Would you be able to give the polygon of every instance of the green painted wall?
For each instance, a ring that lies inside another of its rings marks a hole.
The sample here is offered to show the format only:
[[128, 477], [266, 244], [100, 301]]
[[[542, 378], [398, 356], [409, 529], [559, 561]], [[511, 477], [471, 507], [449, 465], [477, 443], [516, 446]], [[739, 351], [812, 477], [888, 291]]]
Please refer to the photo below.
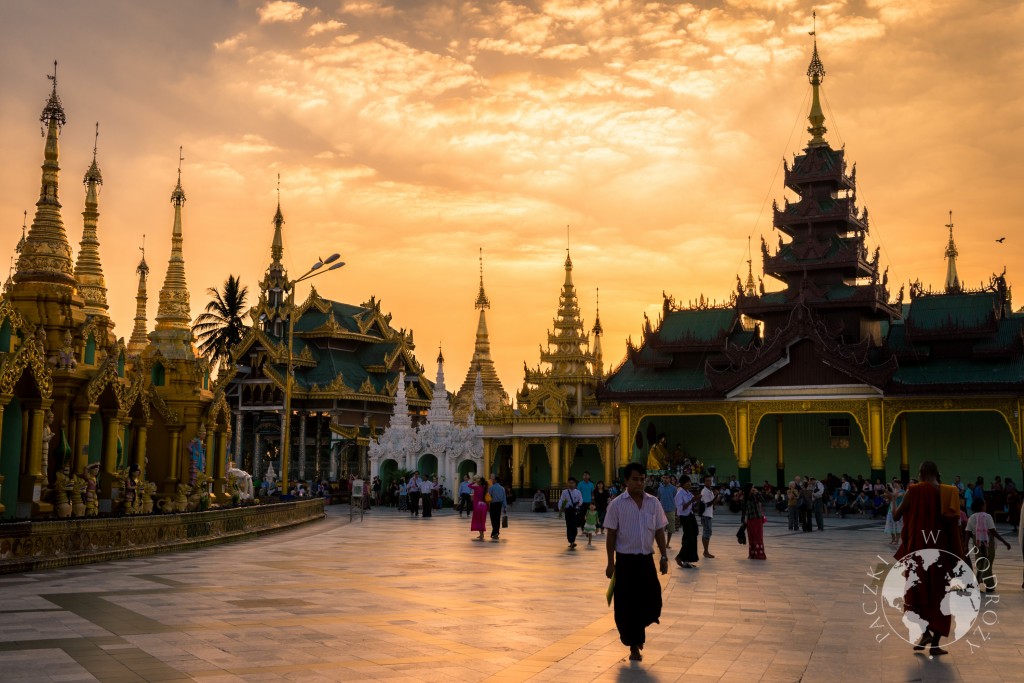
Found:
[[14, 517], [18, 491], [22, 436], [22, 411], [18, 398], [12, 398], [8, 405], [4, 407], [2, 429], [2, 440], [0, 440], [0, 472], [4, 477], [1, 501], [5, 507], [4, 517], [9, 518]]
[[[784, 414], [783, 419], [783, 447], [786, 481], [791, 480], [795, 475], [823, 478], [830, 472], [838, 477], [845, 473], [855, 478], [858, 474], [868, 477], [870, 473], [870, 461], [867, 454], [867, 447], [854, 417], [844, 414]], [[767, 480], [774, 486], [776, 482], [777, 440], [776, 415], [766, 415], [758, 426], [751, 461], [751, 481], [760, 484]], [[849, 448], [832, 448], [829, 418], [849, 418]], [[890, 476], [898, 476], [898, 458], [896, 464]]]
[[583, 471], [589, 471], [592, 481], [596, 482], [602, 480], [604, 476], [604, 469], [598, 446], [593, 444], [585, 444], [577, 446], [576, 453], [571, 465], [569, 475], [581, 482], [583, 475]]
[[[1022, 472], [1021, 463], [1016, 454], [1016, 448], [1007, 424], [1000, 414], [992, 412], [960, 412], [956, 413], [907, 413], [909, 465], [911, 476], [916, 476], [920, 463], [924, 460], [934, 460], [938, 466], [944, 482], [951, 483], [957, 474], [965, 481], [973, 481], [979, 476], [984, 477], [986, 490], [996, 474], [1004, 479], [1008, 476], [1019, 485]], [[897, 423], [889, 448], [887, 471], [898, 472], [900, 453], [899, 427]]]
[[527, 457], [528, 479], [530, 486], [530, 493], [537, 489], [541, 489], [545, 491], [551, 486], [551, 468], [546, 449], [543, 445], [537, 444], [532, 444], [527, 447]]
[[715, 465], [719, 472], [736, 472], [736, 460], [731, 440], [724, 420], [718, 415], [697, 415], [695, 416], [669, 416], [645, 418], [641, 421], [640, 432], [645, 435], [643, 449], [637, 449], [634, 440], [632, 461], [645, 463], [651, 447], [646, 437], [649, 422], [653, 421], [658, 433], [664, 433], [667, 438], [667, 447], [670, 454], [676, 449], [676, 443], [680, 444], [686, 456], [699, 459], [709, 465]]

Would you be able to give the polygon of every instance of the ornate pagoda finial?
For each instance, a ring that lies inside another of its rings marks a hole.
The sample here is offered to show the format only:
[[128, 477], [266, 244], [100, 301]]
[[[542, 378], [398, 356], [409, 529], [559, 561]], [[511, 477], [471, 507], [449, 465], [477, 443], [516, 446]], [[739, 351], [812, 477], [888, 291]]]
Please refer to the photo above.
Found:
[[92, 183], [96, 185], [102, 185], [103, 181], [101, 173], [97, 163], [98, 140], [99, 130], [99, 123], [96, 121], [95, 128], [93, 155], [92, 162], [83, 179], [83, 184], [87, 187]]
[[490, 308], [490, 302], [485, 293], [483, 275], [482, 246], [479, 250], [479, 264], [480, 276], [478, 296], [475, 303], [475, 308], [481, 310]]
[[66, 123], [66, 117], [57, 93], [56, 62], [54, 74], [46, 76], [53, 84], [50, 95], [40, 117], [40, 121], [43, 125], [45, 138], [40, 190], [35, 217], [22, 246], [14, 279], [15, 289], [21, 283], [36, 283], [72, 287], [76, 285], [71, 247], [63, 223], [59, 198], [59, 139], [61, 127]]
[[595, 335], [599, 335], [603, 334], [603, 329], [600, 322], [599, 311], [599, 288], [596, 288], [596, 303], [595, 322], [592, 330]]
[[748, 257], [747, 261], [748, 267], [748, 276], [745, 284], [744, 291], [745, 295], [751, 297], [755, 296], [756, 292], [754, 280], [752, 273], [752, 262], [751, 239], [748, 235]]
[[947, 273], [945, 285], [945, 289], [947, 293], [952, 293], [961, 291], [961, 284], [958, 277], [956, 262], [958, 255], [958, 251], [955, 244], [953, 234], [953, 227], [952, 212], [950, 209], [949, 214], [949, 223], [945, 225], [949, 231], [949, 240], [945, 252], [945, 256], [947, 260]]
[[57, 67], [58, 63], [55, 59], [54, 64], [54, 71], [53, 75], [47, 75], [47, 79], [53, 82], [51, 94], [46, 103], [40, 117], [41, 129], [41, 134], [45, 137], [47, 129], [52, 121], [59, 128], [66, 124], [66, 116], [59, 97], [57, 93]]
[[145, 260], [145, 234], [142, 234], [142, 244], [139, 248], [141, 256], [136, 272], [139, 276], [138, 288], [136, 298], [136, 310], [133, 329], [127, 346], [128, 356], [140, 356], [148, 343], [147, 328], [147, 305], [148, 301], [147, 288], [147, 281], [150, 270]]
[[24, 210], [23, 215], [23, 223], [22, 234], [21, 238], [15, 248], [15, 252], [19, 254], [21, 253], [23, 249], [26, 242], [27, 230], [27, 210]]
[[86, 189], [85, 209], [82, 213], [83, 219], [83, 232], [74, 273], [80, 293], [85, 301], [85, 310], [87, 314], [106, 317], [108, 308], [106, 286], [99, 251], [98, 228], [98, 201], [99, 187], [103, 181], [97, 162], [98, 140], [98, 121], [94, 139], [93, 159], [82, 180]]
[[275, 265], [280, 265], [283, 254], [283, 233], [282, 228], [285, 223], [281, 209], [280, 198], [280, 175], [278, 172], [277, 177], [277, 206], [273, 221], [275, 228], [272, 244], [272, 259]]
[[807, 76], [812, 87], [812, 102], [808, 119], [811, 125], [807, 130], [812, 136], [808, 146], [821, 146], [827, 144], [823, 137], [827, 130], [824, 124], [825, 118], [819, 101], [819, 88], [824, 79], [826, 73], [818, 53], [816, 41], [816, 11], [811, 14], [814, 22], [813, 29], [809, 34], [814, 38], [812, 58], [807, 70]]
[[181, 185], [181, 178], [182, 162], [184, 161], [183, 152], [183, 147], [179, 145], [179, 160], [177, 184], [171, 195], [171, 203], [178, 207], [182, 206], [185, 202], [186, 198]]

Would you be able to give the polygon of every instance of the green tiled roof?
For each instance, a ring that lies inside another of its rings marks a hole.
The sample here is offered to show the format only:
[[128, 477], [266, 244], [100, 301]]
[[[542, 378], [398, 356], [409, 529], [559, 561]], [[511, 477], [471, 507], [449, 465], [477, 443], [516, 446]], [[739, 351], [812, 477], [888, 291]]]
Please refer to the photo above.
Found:
[[296, 333], [309, 332], [318, 328], [327, 322], [329, 316], [333, 316], [336, 322], [345, 330], [358, 333], [359, 329], [358, 324], [352, 319], [361, 313], [365, 313], [368, 309], [338, 302], [329, 302], [332, 306], [329, 312], [323, 313], [313, 306], [308, 309], [296, 320], [294, 329]]
[[899, 369], [892, 379], [894, 383], [909, 385], [948, 384], [1011, 384], [1024, 382], [1024, 357], [1018, 357], [1010, 360], [994, 362], [981, 361], [970, 359], [951, 359], [931, 360], [925, 363], [917, 364], [908, 363]]
[[609, 391], [619, 393], [642, 391], [694, 391], [711, 387], [702, 368], [645, 368], [636, 366], [628, 359], [617, 372], [610, 377], [606, 385]]
[[707, 343], [712, 342], [728, 333], [737, 320], [738, 315], [734, 307], [724, 309], [700, 309], [673, 311], [669, 313], [660, 326], [658, 333], [661, 342], [669, 344], [677, 342], [688, 342]]
[[952, 328], [960, 330], [970, 330], [990, 324], [994, 321], [994, 294], [986, 292], [975, 294], [952, 294], [920, 297], [912, 301], [906, 320], [908, 326], [923, 331], [936, 331], [946, 328]]

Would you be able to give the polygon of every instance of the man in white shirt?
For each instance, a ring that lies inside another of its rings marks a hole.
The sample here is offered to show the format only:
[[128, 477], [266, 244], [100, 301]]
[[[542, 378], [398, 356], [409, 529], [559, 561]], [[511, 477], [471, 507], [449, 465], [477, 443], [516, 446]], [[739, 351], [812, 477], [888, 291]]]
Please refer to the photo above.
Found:
[[411, 476], [408, 483], [408, 502], [410, 514], [414, 516], [419, 516], [419, 511], [420, 487], [422, 482], [420, 480], [418, 471], [415, 471]]
[[712, 477], [707, 475], [704, 479], [704, 486], [700, 494], [700, 498], [701, 502], [704, 506], [704, 510], [701, 515], [701, 520], [703, 528], [702, 536], [703, 554], [705, 558], [713, 559], [715, 556], [709, 552], [709, 543], [712, 535], [713, 529], [714, 506], [719, 502], [720, 494], [712, 489]]
[[576, 539], [580, 525], [578, 518], [581, 512], [582, 504], [582, 495], [577, 488], [577, 481], [574, 477], [570, 477], [567, 483], [567, 488], [563, 490], [559, 499], [558, 508], [564, 515], [569, 549], [576, 549]]
[[625, 469], [626, 492], [609, 502], [604, 524], [607, 534], [607, 557], [606, 577], [614, 579], [614, 616], [621, 642], [630, 648], [630, 660], [640, 661], [645, 639], [645, 628], [653, 623], [659, 623], [662, 606], [661, 588], [653, 558], [653, 545], [656, 541], [660, 554], [660, 569], [662, 574], [668, 574], [668, 561], [664, 529], [668, 522], [658, 498], [644, 492], [646, 469], [639, 463], [629, 463]]
[[423, 516], [425, 518], [432, 517], [432, 495], [435, 485], [428, 477], [422, 477], [420, 481], [420, 497], [422, 502]]

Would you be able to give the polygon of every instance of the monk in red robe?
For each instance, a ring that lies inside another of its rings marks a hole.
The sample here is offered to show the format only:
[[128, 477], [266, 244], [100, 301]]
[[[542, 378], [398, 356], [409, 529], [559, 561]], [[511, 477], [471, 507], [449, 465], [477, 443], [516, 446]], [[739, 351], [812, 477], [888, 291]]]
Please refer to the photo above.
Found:
[[943, 613], [940, 606], [947, 589], [946, 576], [952, 572], [963, 555], [962, 538], [959, 528], [959, 510], [955, 517], [951, 514], [952, 506], [943, 494], [938, 468], [933, 461], [924, 461], [920, 467], [920, 483], [910, 485], [901, 504], [893, 513], [893, 520], [904, 518], [901, 543], [895, 555], [898, 561], [918, 551], [929, 549], [944, 551], [936, 563], [904, 594], [904, 611], [915, 613], [927, 621], [928, 627], [914, 649], [920, 651], [930, 644], [930, 655], [948, 654], [938, 646], [940, 638], [949, 635], [952, 616]]

